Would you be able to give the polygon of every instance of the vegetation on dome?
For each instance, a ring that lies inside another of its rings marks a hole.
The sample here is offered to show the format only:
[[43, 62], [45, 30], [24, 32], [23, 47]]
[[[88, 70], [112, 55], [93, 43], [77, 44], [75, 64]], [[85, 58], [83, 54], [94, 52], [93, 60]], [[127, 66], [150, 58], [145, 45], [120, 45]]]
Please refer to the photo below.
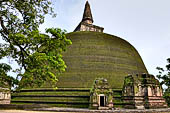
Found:
[[[38, 104], [45, 105], [49, 107], [51, 106], [56, 107], [64, 107], [81, 108], [88, 108], [90, 103], [89, 104], [90, 96], [90, 89], [88, 88], [60, 88], [56, 89], [52, 88], [33, 88], [29, 89], [23, 89], [18, 92], [19, 91], [15, 91], [12, 93], [12, 97], [11, 104], [14, 105], [33, 105]], [[122, 107], [124, 103], [122, 102], [121, 97], [122, 90], [120, 89], [113, 89], [114, 99], [114, 106], [117, 107]]]
[[105, 78], [108, 80], [109, 84], [112, 88], [122, 88], [124, 79], [125, 76], [129, 74], [144, 73], [148, 73], [140, 56], [134, 47], [126, 41], [118, 37], [111, 35], [103, 33], [95, 32], [74, 32], [67, 34], [67, 38], [71, 40], [73, 44], [72, 45], [68, 47], [67, 51], [63, 53], [63, 59], [65, 60], [67, 67], [66, 72], [65, 72], [59, 77], [59, 81], [57, 84], [58, 87], [65, 87], [72, 88], [76, 87], [89, 88], [92, 86], [93, 82], [96, 78]]

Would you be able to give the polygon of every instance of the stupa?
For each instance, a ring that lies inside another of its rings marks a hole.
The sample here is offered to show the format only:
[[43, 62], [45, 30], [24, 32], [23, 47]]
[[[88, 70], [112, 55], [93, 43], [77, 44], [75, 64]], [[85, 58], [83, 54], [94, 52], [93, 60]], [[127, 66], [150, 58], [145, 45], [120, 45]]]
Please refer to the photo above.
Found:
[[64, 60], [65, 61], [68, 68], [67, 68], [65, 73], [59, 77], [58, 87], [65, 87], [70, 88], [68, 87], [77, 88], [91, 88], [93, 81], [97, 78], [106, 78], [112, 88], [121, 88], [123, 87], [124, 77], [129, 74], [144, 73], [148, 73], [148, 72], [140, 56], [137, 51], [130, 43], [125, 40], [121, 38], [116, 36], [103, 33], [104, 28], [99, 26], [93, 25], [94, 20], [93, 19], [90, 7], [88, 0], [86, 3], [84, 12], [82, 20], [79, 24], [74, 31], [74, 32], [67, 34], [67, 38], [71, 39], [72, 43], [73, 43], [64, 54], [63, 56]]
[[[78, 25], [73, 32], [67, 34], [67, 38], [68, 38], [72, 41], [72, 45], [68, 47], [67, 51], [63, 55], [64, 60], [67, 66], [66, 72], [59, 76], [59, 80], [57, 83], [58, 89], [53, 89], [49, 82], [42, 88], [38, 88], [24, 89], [19, 92], [12, 94], [12, 104], [44, 104], [49, 106], [66, 107], [88, 108], [97, 109], [111, 109], [114, 107], [124, 107], [124, 105], [127, 109], [129, 105], [132, 108], [151, 108], [158, 104], [157, 103], [161, 102], [160, 107], [166, 107], [165, 101], [162, 97], [162, 88], [158, 81], [151, 75], [149, 75], [141, 57], [138, 52], [130, 43], [123, 39], [119, 37], [104, 33], [103, 34], [104, 28], [99, 26], [93, 25], [94, 20], [93, 19], [89, 3], [87, 0], [85, 7], [83, 17], [81, 21]], [[127, 77], [130, 74], [134, 76]], [[152, 89], [155, 91], [152, 93]], [[131, 92], [130, 94], [127, 92]]]

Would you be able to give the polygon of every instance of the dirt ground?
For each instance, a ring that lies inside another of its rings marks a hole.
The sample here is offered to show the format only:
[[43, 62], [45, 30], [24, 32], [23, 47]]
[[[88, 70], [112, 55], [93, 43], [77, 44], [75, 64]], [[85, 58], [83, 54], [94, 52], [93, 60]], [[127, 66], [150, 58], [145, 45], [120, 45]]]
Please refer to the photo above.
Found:
[[[42, 111], [44, 112], [36, 111], [32, 111], [18, 110], [0, 110], [0, 113], [57, 113], [55, 112], [48, 112]], [[56, 112], [59, 113], [67, 113], [65, 112]], [[69, 113], [71, 113], [70, 111]]]
[[142, 110], [132, 109], [127, 109], [111, 110], [93, 110], [83, 109], [79, 109], [63, 108], [52, 108], [48, 109], [50, 108], [46, 109], [48, 108], [38, 111], [21, 110], [0, 110], [0, 113], [170, 113], [170, 108], [160, 109], [146, 109]]

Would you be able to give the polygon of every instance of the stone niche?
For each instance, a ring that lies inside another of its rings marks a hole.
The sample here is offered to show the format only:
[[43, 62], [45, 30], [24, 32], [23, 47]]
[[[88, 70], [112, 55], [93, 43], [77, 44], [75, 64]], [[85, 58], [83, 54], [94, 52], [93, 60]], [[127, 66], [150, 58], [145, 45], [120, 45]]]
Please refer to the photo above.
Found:
[[11, 98], [11, 94], [9, 88], [1, 88], [0, 86], [0, 104], [10, 104]]
[[112, 88], [111, 90], [108, 84], [108, 81], [106, 79], [102, 78], [97, 78], [99, 79], [96, 79], [92, 88], [90, 92], [90, 109], [97, 109], [101, 110], [112, 109], [113, 107], [113, 93]]
[[127, 75], [129, 76], [125, 77], [123, 91], [123, 101], [126, 103], [125, 108], [134, 108], [138, 109], [153, 108], [163, 108], [167, 107], [167, 105], [164, 98], [163, 99], [163, 94], [162, 87], [159, 82], [153, 75], [147, 74], [137, 74], [135, 75]]

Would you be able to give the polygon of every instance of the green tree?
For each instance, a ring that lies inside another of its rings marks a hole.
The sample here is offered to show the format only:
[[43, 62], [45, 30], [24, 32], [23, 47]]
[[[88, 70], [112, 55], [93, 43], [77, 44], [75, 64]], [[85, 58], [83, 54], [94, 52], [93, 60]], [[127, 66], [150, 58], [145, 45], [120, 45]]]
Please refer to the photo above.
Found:
[[[14, 70], [18, 75], [19, 80], [21, 80], [19, 84], [20, 88], [24, 86], [29, 86], [33, 87], [35, 85], [41, 86], [45, 81], [50, 81], [53, 83], [57, 82], [57, 77], [61, 72], [65, 71], [66, 66], [62, 58], [62, 51], [65, 51], [67, 46], [71, 44], [71, 41], [66, 38], [65, 34], [66, 32], [59, 29], [54, 28], [46, 29], [46, 33], [40, 33], [39, 29], [39, 25], [44, 23], [44, 19], [46, 14], [51, 14], [49, 15], [55, 16], [52, 9], [50, 0], [4, 0], [0, 2], [0, 34], [2, 38], [6, 43], [0, 43], [0, 59], [5, 57], [9, 57], [13, 59], [18, 63], [19, 67], [18, 69]], [[0, 67], [5, 74], [0, 74], [0, 75], [8, 77], [6, 73], [12, 68], [6, 64], [1, 64], [2, 66]], [[10, 69], [5, 70], [6, 66]], [[24, 74], [20, 71], [25, 70]]]
[[159, 70], [159, 74], [157, 76], [158, 79], [160, 80], [161, 84], [166, 86], [165, 93], [164, 91], [164, 96], [169, 106], [170, 106], [170, 58], [167, 59], [168, 64], [166, 65], [166, 69], [159, 67], [156, 68]]
[[13, 77], [7, 75], [7, 71], [8, 73], [11, 69], [12, 68], [8, 65], [4, 63], [1, 63], [0, 66], [0, 81], [4, 81], [5, 82], [0, 82], [0, 86], [4, 88], [8, 88], [12, 86], [13, 88], [15, 84], [18, 84], [18, 80], [13, 78]]
[[156, 68], [159, 70], [159, 74], [157, 76], [158, 78], [161, 82], [161, 84], [167, 86], [167, 89], [170, 89], [170, 58], [167, 59], [168, 64], [166, 65], [166, 69], [159, 67]]

